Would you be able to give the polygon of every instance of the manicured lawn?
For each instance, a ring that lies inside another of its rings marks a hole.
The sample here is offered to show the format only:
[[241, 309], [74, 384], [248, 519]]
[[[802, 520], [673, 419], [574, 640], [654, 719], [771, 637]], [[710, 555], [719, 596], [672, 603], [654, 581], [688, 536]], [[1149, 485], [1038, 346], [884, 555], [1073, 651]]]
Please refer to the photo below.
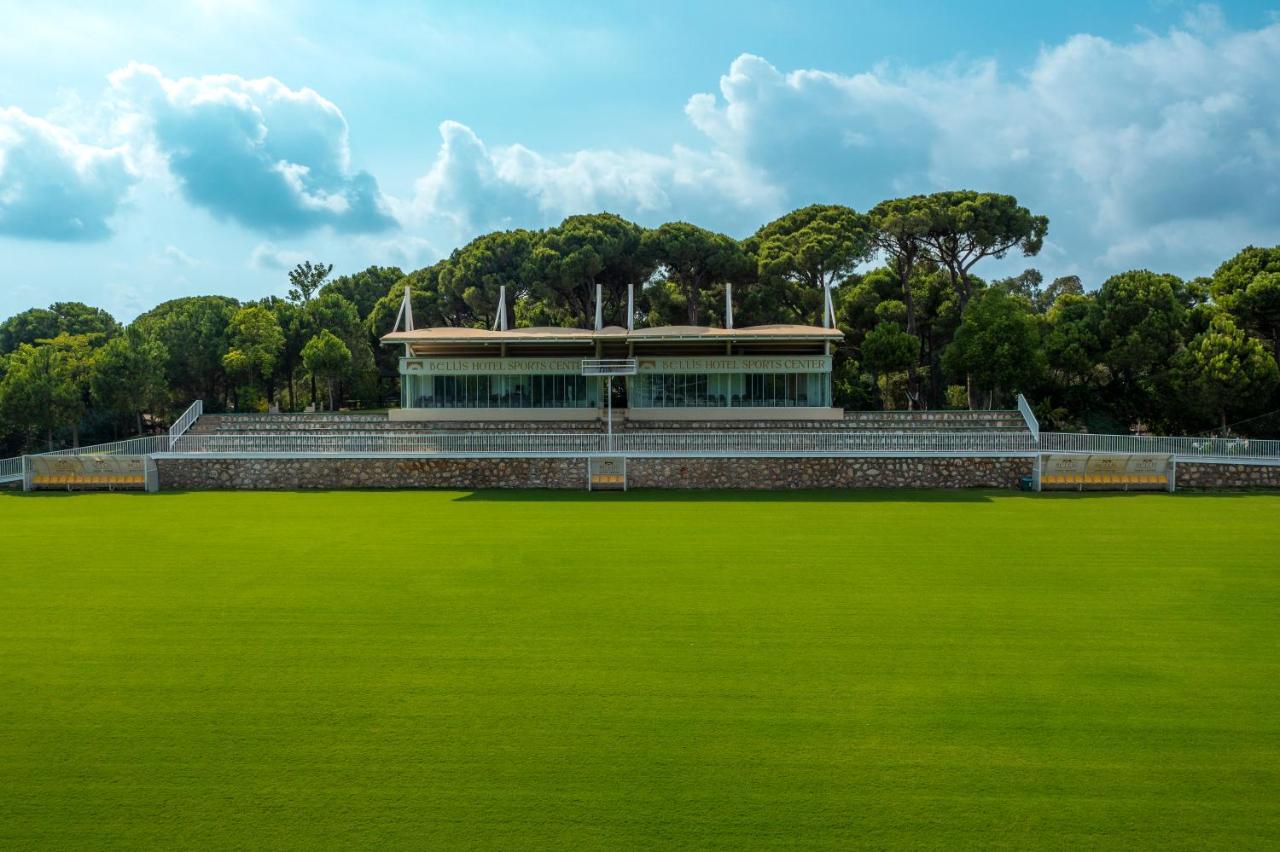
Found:
[[1033, 496], [975, 493], [749, 494], [346, 493], [0, 496], [0, 848], [320, 848], [989, 847], [1238, 848], [1280, 844], [1280, 496]]

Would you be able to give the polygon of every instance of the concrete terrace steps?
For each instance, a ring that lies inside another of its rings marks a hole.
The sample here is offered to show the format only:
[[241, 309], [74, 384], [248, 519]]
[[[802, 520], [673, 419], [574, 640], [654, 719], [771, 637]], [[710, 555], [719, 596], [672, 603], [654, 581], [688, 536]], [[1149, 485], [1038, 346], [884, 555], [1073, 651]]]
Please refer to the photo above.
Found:
[[[189, 431], [194, 435], [305, 434], [345, 435], [362, 434], [416, 434], [463, 431], [474, 432], [597, 432], [603, 428], [603, 421], [446, 421], [436, 422], [392, 421], [384, 414], [209, 414], [201, 417]], [[842, 420], [772, 420], [712, 421], [665, 420], [637, 422], [627, 421], [615, 414], [615, 431], [734, 431], [746, 429], [769, 431], [853, 431], [887, 433], [1026, 432], [1026, 424], [1017, 411], [848, 411]]]
[[262, 414], [240, 415], [215, 415], [203, 415], [189, 430], [189, 434], [203, 435], [298, 434], [416, 434], [446, 431], [488, 431], [549, 432], [600, 431], [599, 423], [578, 421], [566, 422], [546, 421], [518, 422], [512, 421], [446, 422], [432, 423], [389, 420], [386, 415], [268, 415]]

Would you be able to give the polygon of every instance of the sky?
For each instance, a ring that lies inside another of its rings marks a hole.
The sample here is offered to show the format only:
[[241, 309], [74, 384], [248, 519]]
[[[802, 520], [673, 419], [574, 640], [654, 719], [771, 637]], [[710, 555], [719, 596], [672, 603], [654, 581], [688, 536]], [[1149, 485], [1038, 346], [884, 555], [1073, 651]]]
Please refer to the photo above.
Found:
[[865, 210], [885, 198], [957, 187], [1009, 193], [1051, 222], [1041, 255], [984, 262], [979, 275], [1013, 274], [1033, 264], [1049, 277], [1077, 273], [1091, 289], [1114, 273], [1135, 268], [1203, 276], [1246, 244], [1280, 244], [1280, 3], [1078, 2], [687, 2], [302, 3], [243, 0], [82, 4], [0, 2], [0, 316], [66, 299], [100, 305], [124, 321], [171, 297], [216, 293], [247, 299], [286, 293], [288, 268], [304, 259], [330, 262], [340, 274], [376, 264], [415, 270], [490, 229], [549, 226], [572, 214], [609, 210], [649, 226], [681, 219], [741, 237], [792, 208], [834, 202]]

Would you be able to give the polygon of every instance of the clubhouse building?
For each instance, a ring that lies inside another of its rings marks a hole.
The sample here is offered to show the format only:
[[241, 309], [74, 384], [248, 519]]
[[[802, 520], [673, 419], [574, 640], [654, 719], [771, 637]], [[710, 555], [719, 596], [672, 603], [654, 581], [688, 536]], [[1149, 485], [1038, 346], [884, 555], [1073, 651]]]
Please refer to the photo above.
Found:
[[451, 327], [414, 329], [410, 315], [403, 329], [383, 336], [383, 344], [404, 346], [399, 365], [402, 407], [390, 414], [394, 419], [425, 421], [592, 421], [606, 414], [608, 380], [616, 375], [625, 390], [625, 411], [613, 413], [630, 421], [839, 419], [844, 412], [832, 406], [832, 352], [844, 335], [834, 327], [771, 325], [740, 328], [695, 326], [564, 328], [553, 327], [484, 329]]

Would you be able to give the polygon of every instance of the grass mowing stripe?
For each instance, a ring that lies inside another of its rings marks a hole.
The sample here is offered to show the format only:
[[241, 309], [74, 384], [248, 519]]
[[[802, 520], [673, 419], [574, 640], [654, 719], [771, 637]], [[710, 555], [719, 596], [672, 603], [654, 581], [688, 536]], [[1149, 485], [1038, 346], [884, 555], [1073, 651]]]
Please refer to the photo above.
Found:
[[961, 846], [1263, 847], [1280, 837], [1280, 496], [1038, 496], [976, 492], [823, 492], [790, 494], [336, 492], [0, 496], [0, 845], [10, 848], [334, 847]]

